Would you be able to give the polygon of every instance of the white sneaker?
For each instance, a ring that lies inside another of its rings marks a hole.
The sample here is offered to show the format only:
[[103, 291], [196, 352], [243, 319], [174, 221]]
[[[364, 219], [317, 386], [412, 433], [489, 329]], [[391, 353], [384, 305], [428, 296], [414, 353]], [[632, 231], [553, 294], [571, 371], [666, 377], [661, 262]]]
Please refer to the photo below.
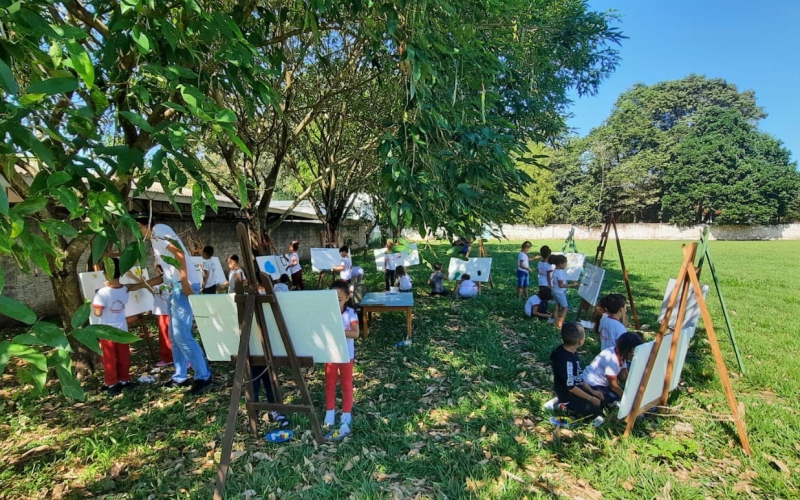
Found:
[[545, 410], [552, 411], [554, 411], [559, 401], [557, 397], [545, 402], [543, 406]]
[[325, 427], [329, 427], [335, 424], [335, 410], [327, 410], [326, 413], [323, 423], [324, 428]]
[[352, 418], [351, 413], [342, 413], [341, 417], [340, 418], [340, 423], [344, 425], [348, 425], [352, 422]]
[[352, 432], [351, 431], [348, 424], [343, 423], [340, 427], [339, 432], [339, 437], [342, 438], [350, 434]]

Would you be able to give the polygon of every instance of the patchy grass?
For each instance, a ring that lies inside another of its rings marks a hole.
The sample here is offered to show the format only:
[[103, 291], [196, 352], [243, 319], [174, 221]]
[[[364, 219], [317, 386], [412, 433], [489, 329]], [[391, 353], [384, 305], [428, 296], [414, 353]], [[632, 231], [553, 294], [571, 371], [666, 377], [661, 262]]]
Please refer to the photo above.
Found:
[[[417, 285], [413, 345], [399, 350], [391, 346], [404, 336], [405, 322], [400, 314], [381, 314], [371, 324], [369, 339], [358, 341], [353, 436], [338, 444], [315, 445], [305, 417], [292, 418], [299, 440], [283, 445], [268, 445], [262, 438], [270, 424], [264, 423], [257, 438], [245, 433], [243, 413], [236, 445], [238, 451], [228, 483], [227, 498], [530, 498], [559, 496], [593, 498], [797, 497], [800, 449], [799, 365], [791, 357], [800, 350], [797, 290], [800, 286], [800, 247], [794, 242], [713, 242], [711, 247], [747, 370], [747, 377], [733, 376], [734, 391], [747, 410], [746, 419], [754, 457], [742, 455], [732, 423], [718, 420], [729, 413], [703, 331], [695, 338], [680, 388], [670, 398], [674, 413], [638, 422], [632, 438], [620, 439], [625, 425], [610, 418], [602, 428], [585, 427], [555, 435], [540, 404], [552, 396], [548, 354], [559, 342], [558, 333], [548, 325], [526, 319], [515, 295], [514, 265], [518, 243], [487, 244], [494, 261], [495, 289], [485, 288], [478, 300], [460, 301], [423, 295], [428, 272], [420, 267], [411, 269]], [[85, 382], [89, 393], [86, 403], [73, 403], [60, 396], [55, 385], [44, 398], [33, 398], [7, 374], [0, 382], [0, 498], [78, 498], [88, 495], [110, 498], [209, 498], [213, 485], [231, 384], [232, 365], [214, 364], [215, 391], [196, 399], [158, 387], [142, 387], [112, 399], [94, 391], [101, 383], [97, 377]], [[667, 279], [678, 272], [682, 256], [679, 242], [625, 241], [623, 248], [642, 322], [654, 325]], [[623, 291], [616, 252], [611, 244], [606, 257], [607, 278], [603, 292]], [[709, 302], [729, 368], [736, 367], [713, 288]], [[324, 373], [318, 368], [306, 376], [322, 415]], [[383, 282], [368, 260], [356, 259], [367, 268], [370, 288], [379, 289]], [[134, 360], [140, 373], [148, 371], [146, 349], [139, 345]], [[444, 244], [423, 251], [446, 264]], [[582, 353], [586, 362], [599, 350], [591, 339]], [[578, 241], [579, 249], [592, 255], [597, 242]], [[534, 242], [558, 248], [562, 242]], [[298, 399], [288, 384], [287, 399]], [[781, 256], [779, 265], [764, 256]]]

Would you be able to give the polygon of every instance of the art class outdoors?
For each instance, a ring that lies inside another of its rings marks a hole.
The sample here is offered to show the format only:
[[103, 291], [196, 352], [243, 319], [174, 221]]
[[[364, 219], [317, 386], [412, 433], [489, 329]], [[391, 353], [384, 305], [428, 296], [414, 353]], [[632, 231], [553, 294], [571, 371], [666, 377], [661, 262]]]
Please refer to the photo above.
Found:
[[[619, 1], [551, 0], [539, 2], [269, 2], [32, 0], [0, 4], [0, 91], [3, 95], [0, 210], [0, 499], [105, 499], [456, 498], [800, 498], [800, 319], [800, 186], [793, 119], [800, 111], [797, 90], [770, 84], [798, 77], [778, 47], [798, 46], [797, 7], [734, 2], [724, 19], [710, 6]], [[713, 25], [719, 38], [732, 37], [744, 23], [759, 24], [760, 40], [722, 45], [693, 35]], [[661, 21], [681, 17], [668, 34]]]

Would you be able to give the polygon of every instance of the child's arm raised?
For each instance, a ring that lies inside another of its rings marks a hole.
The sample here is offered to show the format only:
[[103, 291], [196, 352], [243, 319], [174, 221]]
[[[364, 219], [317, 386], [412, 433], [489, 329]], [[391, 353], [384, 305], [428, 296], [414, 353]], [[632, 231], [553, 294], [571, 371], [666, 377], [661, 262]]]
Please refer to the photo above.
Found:
[[144, 288], [152, 289], [153, 286], [159, 285], [163, 283], [163, 276], [157, 276], [146, 281], [142, 281], [141, 279], [139, 283], [126, 284], [128, 291], [131, 292]]

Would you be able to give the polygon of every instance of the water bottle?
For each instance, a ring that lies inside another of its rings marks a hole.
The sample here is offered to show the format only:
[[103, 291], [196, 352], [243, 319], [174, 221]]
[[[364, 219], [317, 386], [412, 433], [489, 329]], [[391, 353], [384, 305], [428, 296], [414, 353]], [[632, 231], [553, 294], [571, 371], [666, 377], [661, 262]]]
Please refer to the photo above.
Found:
[[410, 339], [406, 339], [408, 340], [404, 340], [395, 344], [395, 347], [403, 347], [412, 345], [412, 340]]

